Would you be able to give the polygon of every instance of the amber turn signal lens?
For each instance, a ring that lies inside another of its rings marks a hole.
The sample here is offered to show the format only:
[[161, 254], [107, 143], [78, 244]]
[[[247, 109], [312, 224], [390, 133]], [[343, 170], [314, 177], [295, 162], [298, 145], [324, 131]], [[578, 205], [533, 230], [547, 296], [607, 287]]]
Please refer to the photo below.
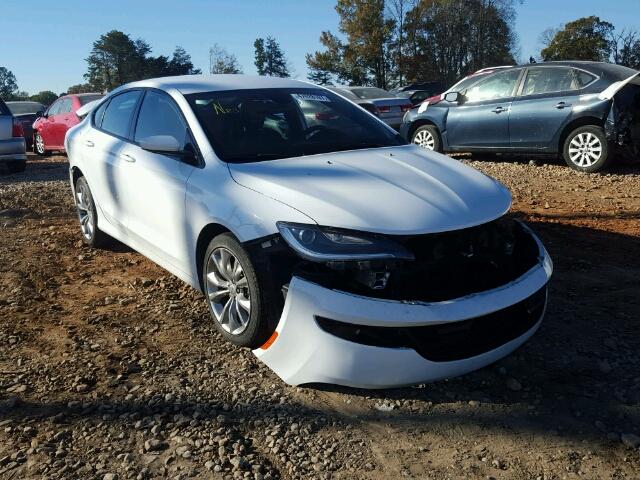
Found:
[[272, 335], [269, 338], [260, 348], [260, 349], [265, 350], [267, 349], [274, 343], [278, 336], [278, 332], [276, 331], [274, 331]]

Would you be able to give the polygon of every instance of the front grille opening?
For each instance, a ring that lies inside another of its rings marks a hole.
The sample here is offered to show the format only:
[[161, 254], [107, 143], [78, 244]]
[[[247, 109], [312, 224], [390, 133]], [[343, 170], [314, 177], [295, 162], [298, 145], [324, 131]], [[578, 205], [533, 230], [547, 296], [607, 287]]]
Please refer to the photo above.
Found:
[[485, 353], [521, 336], [533, 327], [542, 316], [547, 298], [547, 287], [545, 286], [524, 300], [504, 309], [472, 319], [438, 325], [411, 327], [381, 327], [357, 325], [316, 316], [316, 321], [320, 328], [330, 334], [345, 340], [364, 345], [388, 348], [409, 348], [414, 350], [425, 359], [436, 362], [454, 361], [472, 357]]
[[[414, 261], [343, 262], [331, 265], [303, 262], [296, 267], [294, 274], [326, 287], [368, 297], [395, 300], [434, 302], [453, 299], [503, 286], [519, 278], [539, 262], [540, 251], [534, 237], [520, 224], [507, 217], [480, 226], [449, 232], [395, 238], [415, 255]], [[380, 275], [387, 274], [384, 288], [370, 288], [362, 279], [372, 272]]]

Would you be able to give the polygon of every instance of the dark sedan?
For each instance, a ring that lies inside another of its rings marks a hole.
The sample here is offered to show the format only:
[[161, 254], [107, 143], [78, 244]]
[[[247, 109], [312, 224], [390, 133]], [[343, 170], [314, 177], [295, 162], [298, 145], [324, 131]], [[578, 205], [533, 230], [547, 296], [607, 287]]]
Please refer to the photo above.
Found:
[[31, 101], [11, 101], [5, 103], [13, 115], [22, 125], [27, 149], [31, 148], [33, 140], [33, 124], [37, 117], [46, 111], [46, 106], [40, 103]]
[[507, 68], [479, 77], [477, 82], [465, 86], [464, 90], [446, 92], [443, 101], [433, 104], [424, 103], [406, 114], [400, 129], [401, 134], [410, 141], [432, 150], [450, 152], [496, 152], [561, 154], [570, 167], [587, 172], [595, 172], [603, 169], [612, 158], [614, 149], [637, 157], [640, 151], [640, 71], [607, 63], [574, 61], [570, 62], [550, 62]]
[[[373, 113], [389, 126], [397, 130], [405, 113], [413, 106], [409, 99], [396, 97], [391, 93], [379, 88], [374, 87], [342, 86], [330, 87], [331, 90], [344, 96], [349, 99], [351, 99]], [[368, 109], [364, 104], [372, 106]], [[358, 100], [353, 100], [354, 95]]]

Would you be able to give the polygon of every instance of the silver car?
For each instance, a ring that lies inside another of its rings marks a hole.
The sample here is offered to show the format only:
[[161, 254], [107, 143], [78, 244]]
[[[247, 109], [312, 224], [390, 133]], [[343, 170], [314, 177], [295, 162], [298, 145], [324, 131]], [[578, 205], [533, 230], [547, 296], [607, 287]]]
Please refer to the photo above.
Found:
[[23, 172], [26, 167], [26, 147], [23, 128], [22, 124], [14, 118], [12, 114], [4, 102], [0, 98], [0, 163], [5, 163], [10, 173]]

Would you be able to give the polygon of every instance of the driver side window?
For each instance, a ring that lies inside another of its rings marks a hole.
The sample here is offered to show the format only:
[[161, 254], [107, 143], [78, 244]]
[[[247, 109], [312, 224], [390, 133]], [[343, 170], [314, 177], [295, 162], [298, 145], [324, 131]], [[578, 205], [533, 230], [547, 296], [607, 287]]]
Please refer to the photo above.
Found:
[[513, 96], [521, 70], [510, 70], [497, 73], [469, 88], [465, 93], [467, 102], [477, 102], [505, 98]]
[[47, 116], [53, 116], [59, 113], [60, 108], [62, 101], [63, 100], [58, 100], [52, 104], [49, 108], [46, 113]]
[[148, 89], [144, 97], [138, 118], [134, 137], [134, 141], [138, 142], [143, 139], [154, 136], [170, 136], [176, 139], [183, 148], [188, 142], [187, 127], [174, 102], [166, 95]]

